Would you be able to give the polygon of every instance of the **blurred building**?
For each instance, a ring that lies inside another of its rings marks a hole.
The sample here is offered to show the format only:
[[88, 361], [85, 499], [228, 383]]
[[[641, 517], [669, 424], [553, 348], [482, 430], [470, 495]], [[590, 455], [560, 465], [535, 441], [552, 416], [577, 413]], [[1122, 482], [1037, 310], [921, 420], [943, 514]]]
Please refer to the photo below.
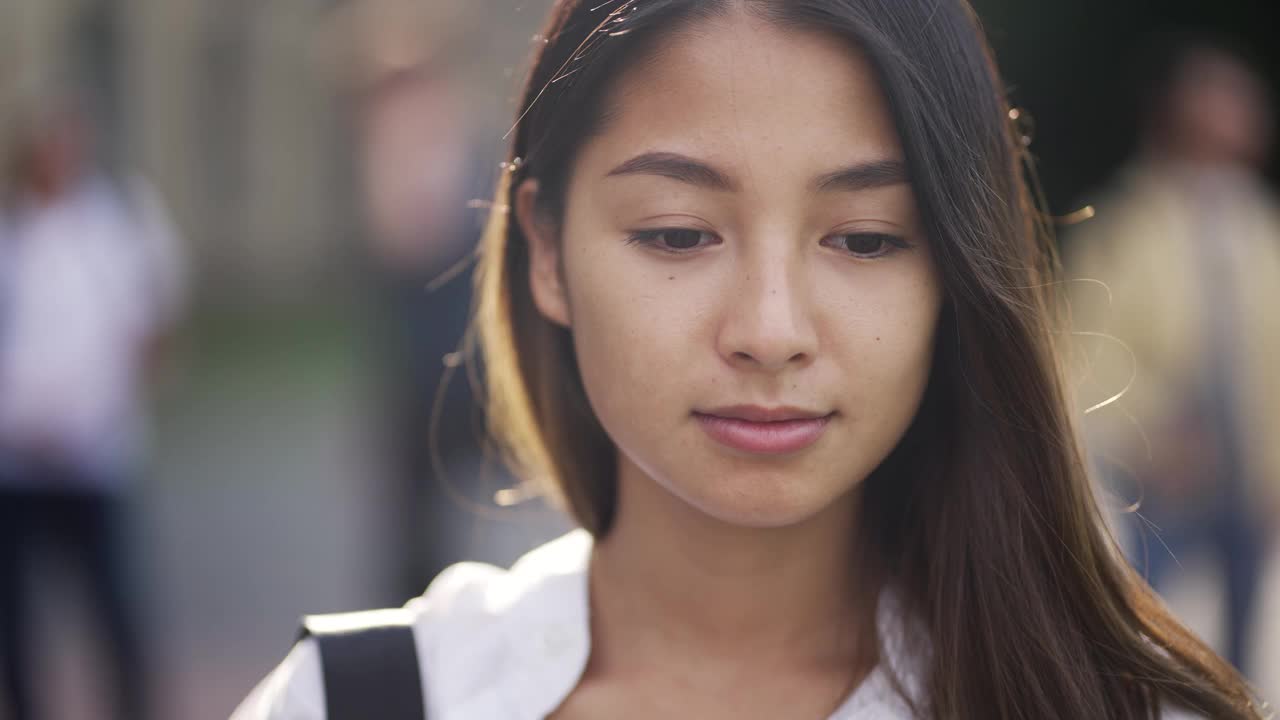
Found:
[[[8, 96], [76, 74], [98, 90], [95, 114], [107, 119], [107, 150], [143, 169], [163, 192], [195, 246], [202, 291], [214, 296], [300, 298], [316, 285], [348, 282], [361, 222], [352, 164], [349, 119], [321, 37], [333, 12], [349, 4], [340, 0], [47, 0], [5, 0], [0, 3], [0, 117]], [[509, 119], [518, 66], [528, 50], [530, 30], [518, 21], [537, 22], [549, 3], [478, 0], [466, 2], [426, 2], [424, 6], [465, 7], [469, 16], [508, 15], [516, 22], [486, 23], [450, 48], [467, 81], [469, 111], [495, 119], [495, 127]]]
[[[85, 88], [108, 162], [146, 175], [168, 205], [191, 251], [191, 317], [177, 339], [175, 362], [155, 396], [156, 452], [140, 497], [141, 522], [133, 542], [150, 571], [140, 582], [157, 670], [158, 717], [220, 718], [287, 649], [299, 614], [403, 601], [387, 510], [398, 501], [396, 459], [387, 454], [389, 424], [384, 399], [389, 357], [394, 354], [371, 213], [363, 191], [359, 100], [335, 47], [352, 44], [337, 18], [363, 2], [335, 0], [0, 0], [0, 153], [4, 152], [8, 114], [29, 94], [72, 85]], [[489, 164], [473, 148], [500, 158], [526, 53], [550, 0], [427, 0], [411, 4], [475, 19], [453, 30], [445, 55], [457, 84], [471, 148], [453, 152], [479, 167]], [[94, 718], [93, 671], [76, 628], [81, 609], [56, 575], [42, 579], [38, 622], [55, 631], [40, 652], [60, 719]], [[457, 204], [490, 194], [464, 182], [445, 203]], [[406, 31], [426, 37], [453, 20], [431, 20]], [[467, 526], [468, 539], [488, 540], [488, 532]]]

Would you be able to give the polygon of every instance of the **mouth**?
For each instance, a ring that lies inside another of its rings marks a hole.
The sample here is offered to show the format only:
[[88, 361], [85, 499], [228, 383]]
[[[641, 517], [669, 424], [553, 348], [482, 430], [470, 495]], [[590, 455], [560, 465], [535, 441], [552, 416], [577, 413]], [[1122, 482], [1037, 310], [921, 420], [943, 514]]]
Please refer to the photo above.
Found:
[[715, 441], [734, 450], [761, 455], [780, 455], [798, 452], [816, 443], [821, 437], [835, 412], [825, 413], [790, 407], [768, 408], [756, 406], [735, 406], [706, 411], [695, 411], [693, 415], [705, 432]]

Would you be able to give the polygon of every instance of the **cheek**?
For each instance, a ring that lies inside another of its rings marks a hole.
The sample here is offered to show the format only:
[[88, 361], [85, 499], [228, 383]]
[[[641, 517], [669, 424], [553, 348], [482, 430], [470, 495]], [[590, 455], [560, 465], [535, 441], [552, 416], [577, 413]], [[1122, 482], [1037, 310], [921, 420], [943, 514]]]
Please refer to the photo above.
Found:
[[941, 293], [931, 265], [925, 262], [900, 264], [872, 282], [846, 284], [838, 296], [830, 298], [828, 306], [837, 310], [827, 316], [826, 329], [831, 355], [845, 381], [841, 384], [853, 398], [853, 406], [859, 415], [885, 416], [913, 415], [931, 370], [934, 343], [941, 306]]
[[670, 404], [662, 402], [682, 387], [681, 374], [696, 358], [700, 313], [691, 299], [668, 288], [676, 282], [669, 279], [675, 272], [636, 263], [621, 240], [604, 239], [594, 243], [566, 243], [565, 274], [570, 299], [573, 336], [580, 371], [593, 407], [604, 422], [625, 412], [632, 422], [645, 419], [641, 415]]

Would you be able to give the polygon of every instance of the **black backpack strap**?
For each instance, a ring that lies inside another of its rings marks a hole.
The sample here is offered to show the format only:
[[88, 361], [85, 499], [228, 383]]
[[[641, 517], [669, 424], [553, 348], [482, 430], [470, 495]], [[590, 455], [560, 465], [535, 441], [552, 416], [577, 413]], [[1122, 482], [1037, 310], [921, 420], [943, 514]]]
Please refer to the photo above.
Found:
[[299, 639], [311, 637], [316, 640], [320, 652], [328, 720], [361, 720], [369, 718], [384, 720], [425, 720], [424, 699], [411, 614], [401, 608], [321, 615], [304, 616]]

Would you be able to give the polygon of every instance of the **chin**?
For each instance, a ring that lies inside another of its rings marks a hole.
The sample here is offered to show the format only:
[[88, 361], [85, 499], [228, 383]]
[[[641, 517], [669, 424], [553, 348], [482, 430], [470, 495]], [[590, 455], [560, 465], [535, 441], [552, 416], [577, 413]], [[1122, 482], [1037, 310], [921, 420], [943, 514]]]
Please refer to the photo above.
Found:
[[831, 488], [815, 487], [810, 483], [798, 482], [795, 478], [781, 477], [776, 473], [737, 473], [734, 480], [709, 487], [686, 488], [675, 493], [697, 510], [717, 521], [733, 526], [762, 529], [783, 528], [801, 524], [826, 510], [845, 496], [849, 488]]

